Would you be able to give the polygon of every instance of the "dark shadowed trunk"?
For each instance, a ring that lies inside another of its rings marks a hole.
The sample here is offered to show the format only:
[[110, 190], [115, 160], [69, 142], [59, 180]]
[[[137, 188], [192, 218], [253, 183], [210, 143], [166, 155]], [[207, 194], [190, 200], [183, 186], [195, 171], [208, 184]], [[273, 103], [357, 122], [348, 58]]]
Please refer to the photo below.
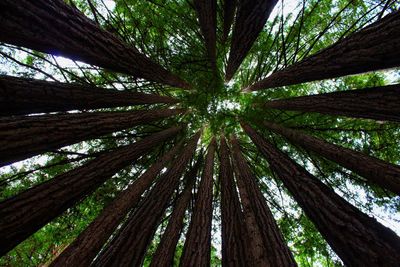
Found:
[[227, 39], [229, 35], [230, 31], [234, 18], [237, 4], [237, 0], [224, 0], [223, 7], [223, 30], [222, 43], [224, 43]]
[[294, 198], [302, 208], [307, 216], [312, 220], [319, 231], [332, 248], [343, 261], [346, 266], [397, 266], [400, 261], [400, 238], [391, 230], [382, 225], [372, 218], [363, 213], [342, 198], [319, 180], [258, 134], [248, 124], [242, 123], [243, 128], [253, 141], [260, 151], [268, 161], [270, 167], [282, 181]]

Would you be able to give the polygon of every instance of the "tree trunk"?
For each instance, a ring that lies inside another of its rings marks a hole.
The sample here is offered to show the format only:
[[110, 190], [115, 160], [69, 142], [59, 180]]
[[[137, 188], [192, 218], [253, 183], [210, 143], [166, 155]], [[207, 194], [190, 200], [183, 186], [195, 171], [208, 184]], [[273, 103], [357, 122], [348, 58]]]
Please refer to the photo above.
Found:
[[280, 125], [269, 122], [264, 122], [264, 125], [269, 129], [284, 136], [290, 141], [301, 146], [305, 149], [316, 153], [339, 164], [365, 178], [370, 182], [374, 183], [399, 195], [400, 195], [400, 167], [398, 166], [353, 150], [329, 143], [321, 139], [304, 134], [300, 131], [284, 127]]
[[156, 133], [133, 144], [116, 149], [111, 152], [105, 153], [79, 167], [65, 173], [59, 175], [48, 181], [29, 189], [22, 193], [6, 200], [0, 203], [0, 242], [0, 255], [3, 255], [42, 227], [56, 217], [92, 192], [104, 182], [120, 170], [133, 162], [158, 144], [175, 135], [182, 130], [182, 127], [172, 127], [172, 128]]
[[213, 180], [214, 158], [216, 143], [215, 136], [211, 142], [208, 148], [201, 180], [196, 199], [193, 213], [180, 261], [180, 266], [184, 267], [199, 266], [210, 266], [211, 238], [212, 214]]
[[169, 97], [142, 93], [101, 88], [85, 85], [51, 82], [31, 79], [19, 78], [8, 76], [0, 76], [0, 116], [6, 116], [48, 112], [73, 110], [80, 109], [93, 109], [119, 107], [124, 106], [160, 103], [177, 103], [176, 99]]
[[165, 109], [161, 110], [140, 110], [125, 112], [104, 112], [84, 113], [62, 114], [53, 115], [8, 117], [0, 118], [0, 167], [44, 152], [51, 151], [64, 146], [73, 144], [81, 141], [95, 138], [107, 134], [132, 127], [136, 125], [148, 123], [155, 120], [164, 118], [181, 113], [184, 110], [178, 109]]
[[237, 178], [239, 187], [239, 191], [242, 197], [244, 212], [250, 216], [255, 216], [249, 222], [255, 221], [251, 225], [250, 229], [258, 228], [256, 231], [249, 231], [250, 233], [259, 234], [259, 241], [254, 244], [259, 243], [260, 247], [254, 249], [255, 251], [259, 250], [260, 254], [254, 256], [254, 266], [269, 266], [273, 267], [278, 266], [297, 266], [291, 253], [285, 242], [283, 237], [268, 206], [264, 197], [256, 181], [256, 178], [252, 172], [240, 150], [240, 146], [236, 138], [234, 136], [231, 140], [232, 148], [232, 153], [235, 165], [235, 170], [237, 174]]
[[221, 134], [220, 153], [220, 170], [219, 174], [221, 185], [221, 214], [222, 236], [222, 266], [233, 267], [252, 266], [250, 255], [251, 257], [249, 242], [247, 242], [248, 236], [245, 223], [234, 180], [232, 168], [229, 153], [230, 153], [224, 136]]
[[358, 118], [364, 118], [376, 120], [400, 122], [400, 84], [386, 86], [362, 89], [329, 93], [275, 100], [265, 103], [265, 107], [286, 110], [291, 110], [307, 112], [316, 112], [329, 115], [344, 116]]
[[280, 71], [274, 73], [268, 77], [254, 84], [246, 89], [254, 91], [257, 90], [290, 85], [313, 81], [333, 78], [348, 75], [400, 66], [400, 11], [395, 11], [382, 19], [347, 37], [341, 40], [329, 47]]
[[234, 18], [237, 4], [237, 0], [224, 0], [223, 7], [223, 32], [222, 43], [225, 43], [229, 35], [230, 31]]
[[397, 266], [400, 261], [400, 238], [392, 231], [360, 211], [342, 198], [307, 171], [288, 157], [259, 135], [246, 123], [242, 123], [242, 127], [268, 161], [271, 170], [277, 174], [294, 198], [302, 208], [307, 216], [313, 221], [316, 227], [335, 252], [342, 260], [346, 266]]
[[231, 79], [248, 53], [259, 34], [262, 30], [270, 14], [277, 2], [277, 0], [243, 0], [238, 2], [238, 7], [234, 26], [233, 30], [231, 46], [229, 56], [225, 77], [227, 81]]
[[55, 55], [61, 55], [74, 60], [78, 60], [114, 71], [128, 74], [149, 80], [183, 88], [189, 88], [188, 84], [139, 52], [136, 48], [130, 47], [108, 31], [102, 29], [78, 10], [68, 5], [61, 0], [38, 0], [34, 1], [26, 0], [1, 0], [0, 5], [0, 41]]

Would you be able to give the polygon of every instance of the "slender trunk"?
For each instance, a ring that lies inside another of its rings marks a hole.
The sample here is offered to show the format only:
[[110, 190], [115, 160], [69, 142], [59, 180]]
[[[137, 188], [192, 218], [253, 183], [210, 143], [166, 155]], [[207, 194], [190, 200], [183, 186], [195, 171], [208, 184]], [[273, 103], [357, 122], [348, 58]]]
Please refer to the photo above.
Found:
[[332, 190], [274, 146], [259, 135], [246, 123], [242, 123], [242, 127], [268, 161], [271, 170], [277, 174], [294, 198], [302, 208], [307, 216], [313, 221], [316, 227], [335, 252], [342, 260], [346, 266], [397, 266], [400, 261], [400, 238], [391, 230], [382, 225], [372, 218], [363, 213], [339, 196]]
[[331, 46], [280, 71], [274, 73], [268, 77], [250, 86], [247, 90], [257, 90], [283, 86], [338, 77], [365, 72], [395, 67], [400, 65], [400, 11], [395, 11], [382, 19], [347, 37], [339, 41]]
[[94, 263], [94, 266], [142, 266], [143, 260], [148, 246], [162, 218], [162, 216], [175, 189], [179, 185], [179, 180], [193, 155], [194, 155], [197, 142], [201, 133], [197, 133], [189, 142], [177, 159], [172, 163], [167, 171], [159, 180], [151, 191], [144, 200], [139, 203], [140, 207], [130, 215], [126, 222], [116, 236], [107, 246]]
[[239, 184], [239, 191], [242, 197], [244, 209], [245, 212], [254, 217], [255, 225], [252, 225], [250, 229], [258, 228], [258, 231], [252, 232], [255, 234], [260, 234], [260, 244], [263, 248], [259, 247], [261, 254], [254, 258], [254, 264], [257, 266], [269, 266], [273, 267], [278, 266], [297, 266], [291, 253], [280, 231], [261, 191], [256, 181], [256, 178], [252, 172], [246, 160], [242, 154], [240, 146], [236, 138], [234, 136], [231, 140], [232, 148], [232, 153], [236, 167], [238, 184]]
[[142, 93], [101, 88], [85, 85], [87, 86], [77, 84], [52, 82], [7, 76], [0, 76], [0, 116], [4, 116], [28, 114], [81, 109], [94, 109], [157, 103], [177, 103], [176, 99], [169, 97]]
[[222, 43], [225, 43], [229, 35], [230, 31], [234, 18], [237, 4], [237, 0], [224, 0], [223, 7], [223, 32]]
[[259, 1], [253, 0], [243, 0], [238, 2], [238, 6], [235, 23], [234, 25], [231, 45], [228, 62], [226, 69], [225, 79], [230, 80], [233, 76], [248, 53], [259, 34], [262, 30], [270, 14], [277, 2], [277, 0], [263, 0]]
[[216, 143], [215, 137], [213, 138], [208, 148], [201, 180], [196, 199], [193, 213], [180, 261], [180, 266], [184, 267], [195, 266], [210, 266], [211, 237], [212, 215], [213, 180], [214, 158]]
[[376, 120], [400, 122], [400, 84], [346, 91], [329, 93], [275, 100], [265, 103], [265, 107], [286, 110], [291, 110], [307, 112], [315, 112], [332, 115], [359, 118], [364, 118]]
[[329, 143], [321, 139], [311, 136], [305, 134], [300, 131], [284, 127], [280, 125], [269, 122], [264, 122], [264, 125], [269, 129], [284, 136], [290, 141], [299, 145], [306, 149], [314, 152], [322, 156], [339, 164], [365, 178], [370, 182], [374, 183], [399, 195], [400, 195], [400, 167], [398, 166], [353, 150]]
[[147, 123], [181, 113], [184, 110], [178, 109], [164, 109], [162, 110], [139, 110], [127, 112], [104, 112], [61, 114], [54, 115], [6, 117], [0, 119], [0, 166], [4, 165], [65, 146], [73, 144], [81, 141], [95, 138], [107, 134], [132, 127], [136, 125]]
[[92, 192], [104, 182], [120, 170], [133, 162], [158, 144], [177, 134], [183, 127], [172, 127], [172, 128], [156, 133], [133, 144], [119, 148], [111, 152], [105, 153], [79, 167], [65, 173], [59, 175], [48, 181], [29, 189], [22, 193], [0, 203], [0, 242], [0, 255], [3, 255], [42, 227], [56, 217]]
[[102, 29], [77, 9], [67, 5], [63, 0], [38, 0], [34, 1], [26, 0], [1, 0], [0, 5], [0, 41], [24, 47], [55, 55], [60, 55], [115, 71], [124, 73], [149, 80], [183, 88], [188, 88], [188, 84], [142, 54], [135, 47], [130, 47], [108, 31]]

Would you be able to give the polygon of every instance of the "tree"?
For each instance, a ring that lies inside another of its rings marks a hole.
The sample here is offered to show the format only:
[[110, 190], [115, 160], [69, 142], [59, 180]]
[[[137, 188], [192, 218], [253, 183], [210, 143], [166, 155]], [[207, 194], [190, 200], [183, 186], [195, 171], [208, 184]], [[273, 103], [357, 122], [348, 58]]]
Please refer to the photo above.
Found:
[[222, 40], [220, 40], [224, 43], [227, 40], [234, 18], [237, 5], [237, 0], [225, 0], [223, 3], [223, 12], [224, 10], [223, 17], [223, 33]]

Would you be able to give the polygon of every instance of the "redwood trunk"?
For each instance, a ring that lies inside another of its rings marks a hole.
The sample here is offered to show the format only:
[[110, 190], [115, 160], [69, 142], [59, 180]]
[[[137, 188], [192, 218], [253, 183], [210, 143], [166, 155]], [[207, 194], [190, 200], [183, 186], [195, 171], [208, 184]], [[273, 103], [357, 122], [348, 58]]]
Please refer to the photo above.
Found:
[[224, 0], [223, 9], [223, 33], [222, 42], [224, 43], [227, 39], [229, 35], [230, 31], [234, 18], [237, 4], [237, 0]]
[[25, 191], [0, 203], [0, 242], [0, 255], [3, 255], [42, 227], [46, 224], [89, 194], [117, 172], [130, 164], [158, 144], [177, 134], [183, 127], [172, 127], [172, 128], [159, 132], [130, 145], [119, 148], [111, 152], [103, 154], [79, 167], [57, 176], [50, 180]]
[[335, 252], [342, 260], [346, 266], [397, 266], [400, 261], [400, 238], [391, 230], [382, 225], [372, 218], [363, 213], [342, 198], [286, 155], [280, 151], [254, 131], [249, 125], [242, 123], [242, 127], [251, 138], [260, 151], [265, 157], [268, 160], [271, 170], [275, 172], [304, 211], [307, 216], [312, 220], [319, 231]]
[[282, 70], [275, 73], [249, 87], [248, 90], [257, 90], [283, 86], [331, 78], [400, 66], [400, 10], [393, 13], [355, 33], [327, 48]]

